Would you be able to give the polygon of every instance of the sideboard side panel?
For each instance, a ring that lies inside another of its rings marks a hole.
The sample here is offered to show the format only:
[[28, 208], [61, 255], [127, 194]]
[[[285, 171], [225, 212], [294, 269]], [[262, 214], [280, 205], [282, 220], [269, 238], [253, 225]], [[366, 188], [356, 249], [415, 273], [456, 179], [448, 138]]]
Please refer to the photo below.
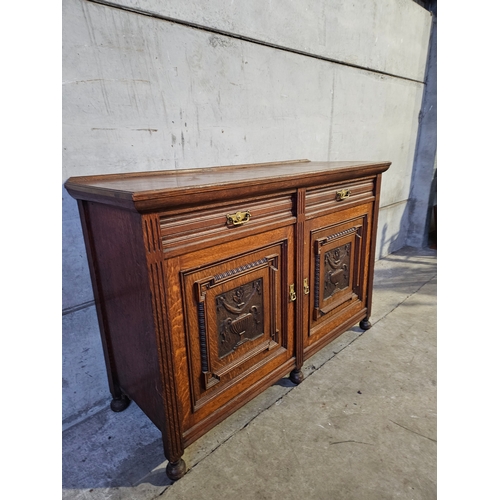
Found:
[[106, 313], [105, 305], [100, 298], [102, 296], [101, 287], [101, 282], [98, 270], [98, 264], [99, 258], [96, 251], [90, 217], [88, 210], [89, 203], [87, 201], [77, 200], [82, 229], [85, 245], [94, 298], [104, 357], [106, 366], [109, 389], [113, 398], [120, 398], [122, 394], [118, 378], [114, 356], [111, 347], [111, 340], [109, 337], [108, 319]]
[[94, 202], [83, 202], [83, 211], [87, 228], [86, 241], [87, 250], [93, 257], [94, 293], [97, 307], [102, 318], [100, 325], [105, 353], [105, 357], [111, 361], [112, 375], [117, 378], [109, 383], [116, 385], [139, 406], [160, 430], [165, 427], [165, 420], [162, 397], [163, 390], [159, 367], [155, 328], [153, 318], [149, 278], [142, 233], [141, 216], [137, 213]]

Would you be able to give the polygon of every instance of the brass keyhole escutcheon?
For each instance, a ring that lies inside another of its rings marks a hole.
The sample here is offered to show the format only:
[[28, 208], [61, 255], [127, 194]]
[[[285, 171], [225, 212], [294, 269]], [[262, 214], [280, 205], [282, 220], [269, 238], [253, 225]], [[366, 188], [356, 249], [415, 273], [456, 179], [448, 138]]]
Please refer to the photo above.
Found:
[[290, 302], [291, 302], [295, 301], [297, 297], [296, 294], [295, 289], [295, 285], [293, 284], [292, 283], [289, 287], [289, 298]]
[[310, 293], [310, 288], [308, 284], [308, 280], [309, 279], [305, 278], [303, 284], [304, 294], [307, 295]]

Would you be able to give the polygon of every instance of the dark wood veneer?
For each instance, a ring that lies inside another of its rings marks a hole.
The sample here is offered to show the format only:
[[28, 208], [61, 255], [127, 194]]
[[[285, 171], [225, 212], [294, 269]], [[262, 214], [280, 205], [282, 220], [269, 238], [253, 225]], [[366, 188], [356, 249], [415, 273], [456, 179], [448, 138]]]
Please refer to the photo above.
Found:
[[303, 380], [302, 362], [359, 321], [362, 329], [369, 329], [381, 174], [390, 167], [390, 162], [316, 162], [296, 161], [169, 171], [73, 177], [64, 184], [79, 205], [114, 411], [123, 411], [132, 398], [161, 431], [170, 479], [180, 479], [187, 469], [182, 457], [184, 448], [288, 372], [291, 380], [299, 384]]

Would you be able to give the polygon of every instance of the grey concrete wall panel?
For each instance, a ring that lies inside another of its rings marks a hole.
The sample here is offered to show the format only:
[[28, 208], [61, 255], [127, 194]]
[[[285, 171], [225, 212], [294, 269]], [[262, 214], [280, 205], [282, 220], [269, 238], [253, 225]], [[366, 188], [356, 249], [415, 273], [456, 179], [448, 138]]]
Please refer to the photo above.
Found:
[[209, 4], [193, 0], [111, 0], [116, 4], [155, 13], [164, 16], [294, 49], [420, 81], [424, 79], [431, 15], [414, 1], [402, 0], [335, 0], [325, 1], [279, 0], [254, 1], [242, 0], [211, 0]]
[[[396, 162], [412, 151], [416, 109], [421, 98], [421, 85], [388, 77], [384, 77], [199, 31], [89, 3], [83, 1], [79, 21], [71, 16], [75, 24], [88, 26], [85, 39], [74, 40], [75, 30], [69, 30], [65, 46], [66, 57], [63, 92], [64, 179], [72, 175], [167, 168], [183, 168], [249, 161], [267, 161], [305, 156], [314, 159], [390, 159]], [[403, 155], [395, 151], [406, 148]]]
[[62, 234], [63, 247], [62, 250], [62, 306], [63, 310], [74, 308], [94, 300], [91, 284], [86, 252], [83, 237], [77, 206], [77, 203], [63, 189], [63, 209]]
[[311, 156], [324, 158], [329, 131], [333, 66], [328, 63], [194, 30], [181, 26], [88, 3], [82, 3], [83, 11], [77, 23], [88, 24], [89, 35], [83, 40], [67, 40], [68, 59], [86, 60], [65, 65], [63, 92], [64, 111], [63, 132], [66, 148], [64, 152], [64, 179], [72, 175], [169, 168], [184, 168], [251, 161], [264, 161]]
[[407, 200], [380, 208], [377, 235], [376, 259], [380, 259], [402, 248], [405, 244], [405, 240], [408, 229], [409, 222], [408, 217], [408, 203]]
[[431, 215], [430, 211], [434, 202], [435, 193], [432, 189], [436, 165], [437, 139], [437, 18], [433, 18], [433, 25], [425, 90], [420, 115], [420, 120], [414, 164], [409, 215], [411, 223], [409, 229], [406, 244], [419, 248], [427, 245]]
[[422, 85], [395, 78], [383, 76], [344, 67], [336, 67], [332, 89], [333, 93], [328, 151], [327, 158], [333, 160], [349, 159], [360, 160], [371, 158], [378, 160], [388, 159], [393, 162], [390, 168], [383, 176], [381, 199], [381, 206], [387, 206], [408, 199], [412, 174], [412, 168], [418, 124], [418, 115], [422, 98]]
[[[176, 169], [303, 158], [314, 160], [391, 160], [393, 165], [383, 178], [378, 253], [379, 257], [402, 246], [407, 228], [406, 203], [409, 193], [423, 84], [409, 80], [383, 75], [138, 14], [84, 0], [64, 0], [63, 6], [63, 182], [70, 176], [165, 169]], [[354, 2], [354, 7], [335, 2], [272, 2], [272, 13], [249, 11], [250, 6], [215, 1], [202, 7], [192, 2], [140, 2], [144, 8], [168, 8], [170, 14], [240, 30], [245, 26], [253, 36], [284, 45], [293, 42], [304, 51], [339, 50], [353, 43], [358, 64], [368, 51], [373, 61], [368, 65], [422, 77], [418, 54], [407, 49], [398, 32], [412, 33], [414, 46], [426, 53], [425, 28], [428, 14], [412, 2]], [[75, 201], [63, 193], [63, 308], [69, 313], [64, 316], [64, 418], [69, 421], [109, 398], [94, 307], [88, 307], [93, 298]], [[374, 30], [386, 31], [384, 37], [394, 36], [392, 53], [386, 40], [386, 52], [369, 49], [366, 36]], [[391, 29], [395, 17], [405, 26]], [[357, 27], [346, 33], [348, 18]], [[366, 17], [364, 26], [359, 18]]]

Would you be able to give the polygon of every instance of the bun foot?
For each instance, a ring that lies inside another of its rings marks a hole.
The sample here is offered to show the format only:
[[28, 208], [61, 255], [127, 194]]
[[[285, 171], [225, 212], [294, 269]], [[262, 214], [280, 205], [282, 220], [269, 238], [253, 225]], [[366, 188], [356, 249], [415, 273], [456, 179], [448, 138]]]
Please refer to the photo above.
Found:
[[299, 369], [295, 369], [290, 373], [289, 378], [290, 380], [297, 385], [301, 383], [303, 381], [304, 377], [304, 376], [301, 370]]
[[372, 327], [372, 325], [368, 319], [369, 318], [364, 318], [359, 324], [360, 328], [366, 331]]
[[166, 468], [166, 474], [172, 481], [176, 481], [182, 477], [183, 477], [186, 472], [186, 465], [183, 459], [179, 459], [178, 461], [174, 462], [169, 462]]
[[112, 411], [116, 412], [120, 412], [126, 409], [129, 405], [131, 401], [130, 400], [127, 396], [123, 396], [118, 398], [113, 398], [113, 399], [110, 404], [110, 407]]

